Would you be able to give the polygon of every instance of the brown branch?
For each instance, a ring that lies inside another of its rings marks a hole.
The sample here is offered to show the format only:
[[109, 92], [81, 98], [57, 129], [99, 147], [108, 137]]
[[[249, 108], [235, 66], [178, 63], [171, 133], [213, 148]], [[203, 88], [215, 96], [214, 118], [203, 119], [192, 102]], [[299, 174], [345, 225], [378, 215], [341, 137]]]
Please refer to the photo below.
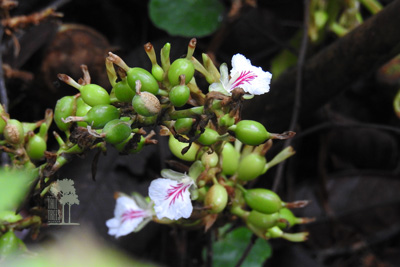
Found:
[[[400, 27], [393, 27], [400, 24], [400, 0], [396, 0], [382, 10], [349, 33], [321, 51], [305, 62], [304, 67], [302, 98], [303, 102], [301, 109], [300, 121], [341, 93], [348, 88], [351, 84], [367, 74], [373, 73], [382, 65], [400, 52]], [[293, 89], [296, 85], [296, 79], [297, 67], [282, 74], [278, 80], [272, 82], [270, 93], [256, 98], [251, 101], [247, 101], [245, 109], [246, 116], [260, 114], [260, 107], [263, 107], [263, 117], [261, 122], [269, 126], [269, 131], [278, 132], [288, 129], [294, 103], [295, 93]]]

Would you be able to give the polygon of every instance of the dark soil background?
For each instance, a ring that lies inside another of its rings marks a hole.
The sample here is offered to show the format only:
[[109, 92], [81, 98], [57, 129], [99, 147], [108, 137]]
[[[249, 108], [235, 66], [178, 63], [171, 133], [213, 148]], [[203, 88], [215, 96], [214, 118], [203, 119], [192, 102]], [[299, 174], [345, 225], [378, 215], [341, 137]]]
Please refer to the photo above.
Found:
[[[295, 227], [294, 231], [310, 231], [309, 241], [302, 243], [293, 243], [283, 240], [271, 240], [273, 255], [264, 266], [400, 266], [400, 186], [399, 149], [400, 119], [395, 116], [392, 105], [393, 99], [400, 85], [399, 70], [390, 75], [379, 68], [384, 62], [377, 66], [371, 64], [369, 71], [356, 73], [353, 80], [341, 85], [336, 94], [330, 94], [321, 100], [315, 96], [324, 96], [324, 90], [331, 85], [320, 81], [341, 80], [344, 76], [333, 76], [344, 71], [333, 66], [331, 71], [315, 77], [320, 86], [318, 91], [302, 94], [300, 115], [295, 128], [297, 135], [291, 142], [297, 152], [278, 173], [274, 168], [252, 186], [274, 187], [285, 201], [306, 199], [312, 202], [307, 207], [295, 211], [298, 216], [316, 218], [316, 222], [300, 227]], [[110, 89], [103, 62], [108, 51], [116, 51], [130, 66], [151, 67], [143, 48], [144, 43], [151, 42], [157, 51], [168, 41], [172, 44], [172, 60], [185, 54], [189, 38], [171, 36], [154, 26], [148, 16], [148, 1], [129, 0], [65, 1], [26, 0], [19, 2], [19, 6], [11, 11], [11, 15], [26, 15], [57, 4], [57, 11], [64, 14], [63, 18], [47, 20], [14, 33], [21, 47], [18, 56], [14, 54], [15, 44], [10, 36], [4, 35], [1, 43], [3, 62], [22, 72], [15, 76], [6, 76], [5, 81], [9, 99], [9, 114], [22, 121], [35, 121], [42, 118], [46, 108], [53, 108], [60, 96], [76, 94], [76, 90], [59, 82], [56, 73], [65, 73], [77, 79], [81, 76], [80, 64], [88, 65], [93, 82]], [[149, 182], [158, 177], [161, 169], [168, 167], [167, 160], [173, 159], [167, 148], [165, 139], [160, 138], [160, 145], [147, 148], [139, 155], [119, 156], [112, 148], [98, 160], [96, 181], [92, 181], [91, 174], [94, 151], [83, 158], [76, 158], [58, 173], [59, 178], [74, 179], [81, 205], [71, 207], [72, 220], [90, 227], [109, 244], [135, 257], [168, 266], [205, 266], [200, 254], [210, 239], [210, 232], [190, 231], [151, 223], [138, 233], [116, 239], [107, 235], [105, 221], [113, 216], [114, 203], [113, 193], [139, 191], [146, 195]], [[195, 55], [199, 59], [203, 51], [213, 54], [217, 63], [229, 62], [233, 54], [242, 53], [265, 70], [270, 69], [270, 61], [303, 27], [303, 3], [297, 0], [258, 1], [258, 7], [245, 6], [233, 20], [223, 22], [224, 30], [199, 39]], [[285, 110], [292, 115], [295, 86], [290, 87], [291, 95], [279, 93], [281, 89], [273, 77], [270, 100], [268, 94], [257, 100], [249, 100], [242, 117], [260, 120], [270, 132], [279, 132], [289, 129], [291, 116], [280, 119]], [[319, 52], [338, 41], [336, 36], [329, 34], [319, 45], [307, 44], [305, 64]], [[51, 239], [51, 235], [63, 227], [44, 227], [37, 243]], [[304, 73], [303, 90], [313, 85], [313, 73]], [[274, 142], [269, 158], [281, 150], [285, 142]], [[269, 112], [266, 103], [280, 105], [282, 112]], [[69, 30], [57, 34], [58, 28], [69, 24]], [[356, 62], [347, 67], [349, 72], [359, 67]], [[228, 13], [231, 1], [224, 1]], [[380, 1], [384, 5], [398, 1]], [[295, 48], [295, 53], [300, 53], [299, 48]], [[383, 56], [390, 51], [381, 51]], [[285, 101], [292, 96], [291, 102]], [[278, 184], [277, 177], [282, 178]]]

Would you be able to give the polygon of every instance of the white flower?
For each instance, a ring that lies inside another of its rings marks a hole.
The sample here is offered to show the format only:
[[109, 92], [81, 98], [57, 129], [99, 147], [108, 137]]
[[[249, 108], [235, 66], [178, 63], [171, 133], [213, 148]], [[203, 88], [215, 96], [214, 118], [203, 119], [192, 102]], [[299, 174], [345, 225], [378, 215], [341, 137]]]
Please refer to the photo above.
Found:
[[211, 84], [209, 90], [212, 91], [217, 91], [222, 93], [226, 95], [231, 95], [232, 90], [238, 87], [242, 88], [245, 92], [251, 95], [260, 95], [268, 92], [270, 87], [270, 83], [272, 76], [272, 73], [263, 71], [261, 67], [257, 67], [252, 65], [250, 60], [241, 54], [237, 54], [232, 57], [232, 68], [230, 72], [230, 80], [228, 74], [228, 70], [226, 64], [222, 64], [220, 68], [221, 78], [219, 83], [215, 83]]
[[166, 218], [173, 220], [177, 220], [181, 218], [189, 218], [193, 210], [193, 207], [191, 201], [189, 189], [194, 183], [193, 179], [186, 175], [179, 174], [174, 180], [167, 178], [159, 178], [151, 182], [149, 189], [149, 195], [150, 199], [154, 202], [154, 209], [156, 214], [159, 219]]
[[117, 198], [116, 202], [116, 206], [114, 212], [114, 218], [107, 220], [106, 224], [109, 228], [108, 234], [116, 237], [117, 238], [131, 233], [138, 230], [142, 226], [149, 221], [152, 216], [152, 212], [147, 209], [143, 209], [138, 206], [134, 199], [124, 195], [122, 195]]

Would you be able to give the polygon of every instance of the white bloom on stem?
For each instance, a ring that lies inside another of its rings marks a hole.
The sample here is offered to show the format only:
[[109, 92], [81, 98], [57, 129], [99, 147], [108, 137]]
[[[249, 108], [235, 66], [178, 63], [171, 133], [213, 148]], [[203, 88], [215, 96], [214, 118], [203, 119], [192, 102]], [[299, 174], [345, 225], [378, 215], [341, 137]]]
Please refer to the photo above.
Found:
[[106, 224], [109, 229], [108, 234], [116, 237], [117, 238], [131, 233], [135, 231], [139, 226], [143, 222], [148, 220], [152, 217], [152, 213], [150, 210], [142, 209], [138, 206], [134, 199], [124, 195], [117, 197], [116, 206], [114, 212], [114, 218], [107, 220]]
[[150, 199], [155, 203], [154, 208], [156, 215], [159, 219], [166, 218], [173, 220], [177, 220], [181, 218], [189, 218], [193, 210], [193, 207], [191, 201], [189, 189], [194, 183], [193, 179], [186, 175], [181, 178], [177, 180], [174, 180], [166, 178], [159, 178], [151, 182], [149, 189], [149, 195]]
[[226, 64], [222, 64], [220, 68], [220, 72], [221, 76], [220, 83], [215, 83], [211, 84], [209, 90], [212, 91], [218, 91], [226, 95], [231, 95], [232, 90], [238, 87], [243, 89], [247, 93], [251, 95], [260, 95], [268, 92], [270, 88], [270, 82], [273, 75], [269, 72], [263, 71], [262, 67], [257, 67], [252, 65], [250, 60], [241, 54], [237, 54], [232, 57], [232, 68], [230, 72], [230, 77], [229, 79], [228, 70]]

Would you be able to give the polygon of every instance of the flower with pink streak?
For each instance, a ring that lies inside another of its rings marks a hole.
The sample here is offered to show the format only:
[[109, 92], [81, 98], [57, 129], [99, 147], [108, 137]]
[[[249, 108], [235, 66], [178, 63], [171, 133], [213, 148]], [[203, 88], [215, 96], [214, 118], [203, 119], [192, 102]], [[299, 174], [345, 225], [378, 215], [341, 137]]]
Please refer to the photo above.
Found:
[[119, 194], [116, 202], [116, 206], [114, 212], [114, 218], [107, 220], [106, 224], [109, 229], [108, 234], [116, 237], [116, 238], [138, 231], [146, 224], [151, 220], [152, 214], [151, 207], [142, 209], [138, 205], [134, 199], [125, 195]]
[[159, 219], [166, 218], [173, 220], [177, 220], [181, 218], [189, 218], [193, 210], [193, 207], [191, 202], [190, 193], [189, 189], [194, 183], [193, 179], [186, 175], [183, 175], [179, 178], [174, 180], [167, 178], [159, 178], [151, 182], [149, 189], [149, 195], [150, 199], [154, 202], [154, 208], [156, 215]]
[[230, 72], [230, 77], [228, 74], [228, 69], [225, 63], [221, 65], [220, 70], [221, 77], [220, 79], [220, 83], [215, 83], [211, 84], [209, 90], [212, 91], [217, 91], [226, 95], [231, 95], [232, 90], [238, 87], [243, 89], [247, 93], [251, 95], [260, 95], [268, 92], [270, 88], [270, 83], [272, 76], [272, 73], [263, 71], [261, 67], [257, 67], [252, 65], [250, 60], [241, 54], [237, 54], [232, 57], [232, 68]]

